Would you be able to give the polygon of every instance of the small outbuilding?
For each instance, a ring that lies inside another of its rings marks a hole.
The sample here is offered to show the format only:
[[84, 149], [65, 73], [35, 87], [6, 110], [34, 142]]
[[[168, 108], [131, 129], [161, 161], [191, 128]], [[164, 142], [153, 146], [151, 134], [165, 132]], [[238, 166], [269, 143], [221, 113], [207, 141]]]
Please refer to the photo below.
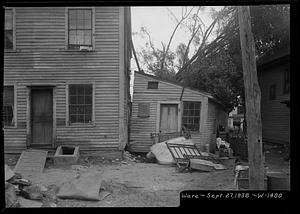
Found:
[[205, 146], [209, 144], [210, 151], [214, 152], [217, 134], [217, 130], [226, 131], [227, 127], [228, 114], [222, 104], [209, 93], [183, 86], [179, 83], [167, 80], [163, 80], [155, 76], [147, 74], [143, 72], [135, 72], [134, 79], [132, 107], [131, 117], [129, 150], [133, 152], [148, 152], [151, 146], [154, 142], [150, 134], [157, 133], [170, 133], [179, 132], [184, 127], [190, 132], [191, 138], [199, 149], [204, 150]]

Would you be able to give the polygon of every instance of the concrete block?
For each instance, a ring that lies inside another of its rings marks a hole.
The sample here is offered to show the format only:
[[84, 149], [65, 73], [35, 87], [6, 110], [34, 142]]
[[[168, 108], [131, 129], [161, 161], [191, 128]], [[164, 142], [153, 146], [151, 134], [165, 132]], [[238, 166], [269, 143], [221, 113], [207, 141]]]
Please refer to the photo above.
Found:
[[54, 157], [53, 156], [54, 165], [72, 165], [77, 163], [79, 156], [79, 146], [73, 147], [75, 146], [59, 146], [56, 151]]

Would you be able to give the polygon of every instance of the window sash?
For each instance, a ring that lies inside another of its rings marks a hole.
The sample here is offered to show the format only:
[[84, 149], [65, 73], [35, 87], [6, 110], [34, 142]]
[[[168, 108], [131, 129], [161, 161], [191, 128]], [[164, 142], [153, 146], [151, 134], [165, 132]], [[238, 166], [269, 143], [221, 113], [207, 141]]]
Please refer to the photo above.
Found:
[[3, 47], [7, 50], [12, 50], [14, 48], [13, 45], [14, 40], [13, 37], [13, 24], [14, 26], [13, 19], [13, 10], [11, 9], [5, 9], [5, 38], [4, 36], [5, 47]]
[[182, 124], [188, 129], [192, 131], [199, 131], [200, 125], [200, 118], [201, 108], [201, 104], [200, 102], [196, 102], [186, 101], [187, 102], [183, 102], [183, 109]]
[[93, 31], [92, 26], [93, 22], [92, 19], [92, 9], [69, 9], [68, 12], [68, 48], [71, 49], [79, 49], [80, 46], [87, 46], [92, 47], [92, 35]]
[[92, 121], [93, 107], [93, 88], [92, 84], [70, 84], [69, 87], [69, 122], [72, 123], [91, 123]]
[[14, 86], [4, 86], [3, 97], [3, 107], [2, 105], [3, 120], [4, 126], [14, 126]]

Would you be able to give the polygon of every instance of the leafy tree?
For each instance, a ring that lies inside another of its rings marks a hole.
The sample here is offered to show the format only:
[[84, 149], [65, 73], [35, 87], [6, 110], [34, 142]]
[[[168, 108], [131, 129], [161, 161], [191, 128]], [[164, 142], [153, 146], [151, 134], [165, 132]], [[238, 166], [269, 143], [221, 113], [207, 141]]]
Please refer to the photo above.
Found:
[[[181, 75], [185, 84], [205, 90], [211, 93], [222, 101], [227, 107], [229, 111], [241, 101], [239, 100], [244, 100], [244, 89], [242, 69], [242, 63], [239, 37], [237, 13], [235, 7], [225, 7], [223, 11], [222, 18], [219, 18], [217, 25], [216, 38], [210, 43], [203, 46], [189, 61], [184, 68], [186, 70], [181, 70]], [[285, 5], [267, 5], [263, 6], [254, 6], [250, 7], [251, 15], [252, 28], [255, 40], [256, 52], [258, 58], [264, 55], [269, 54], [285, 46], [289, 45], [289, 6]], [[240, 94], [242, 99], [237, 99]], [[219, 13], [215, 15], [221, 15]]]

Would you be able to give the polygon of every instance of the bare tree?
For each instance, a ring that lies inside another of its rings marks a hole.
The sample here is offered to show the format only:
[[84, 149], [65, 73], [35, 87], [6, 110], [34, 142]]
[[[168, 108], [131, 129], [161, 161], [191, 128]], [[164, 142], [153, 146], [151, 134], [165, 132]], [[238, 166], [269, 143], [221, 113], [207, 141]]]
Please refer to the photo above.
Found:
[[182, 8], [182, 15], [180, 20], [178, 22], [178, 20], [175, 15], [171, 12], [172, 15], [176, 18], [177, 22], [177, 23], [170, 37], [167, 45], [164, 51], [162, 52], [164, 53], [163, 56], [161, 63], [160, 71], [161, 69], [161, 72], [164, 68], [165, 63], [165, 59], [170, 47], [170, 45], [176, 32], [178, 28], [185, 19], [187, 19], [194, 8], [193, 6], [190, 10], [185, 9], [187, 8]]

